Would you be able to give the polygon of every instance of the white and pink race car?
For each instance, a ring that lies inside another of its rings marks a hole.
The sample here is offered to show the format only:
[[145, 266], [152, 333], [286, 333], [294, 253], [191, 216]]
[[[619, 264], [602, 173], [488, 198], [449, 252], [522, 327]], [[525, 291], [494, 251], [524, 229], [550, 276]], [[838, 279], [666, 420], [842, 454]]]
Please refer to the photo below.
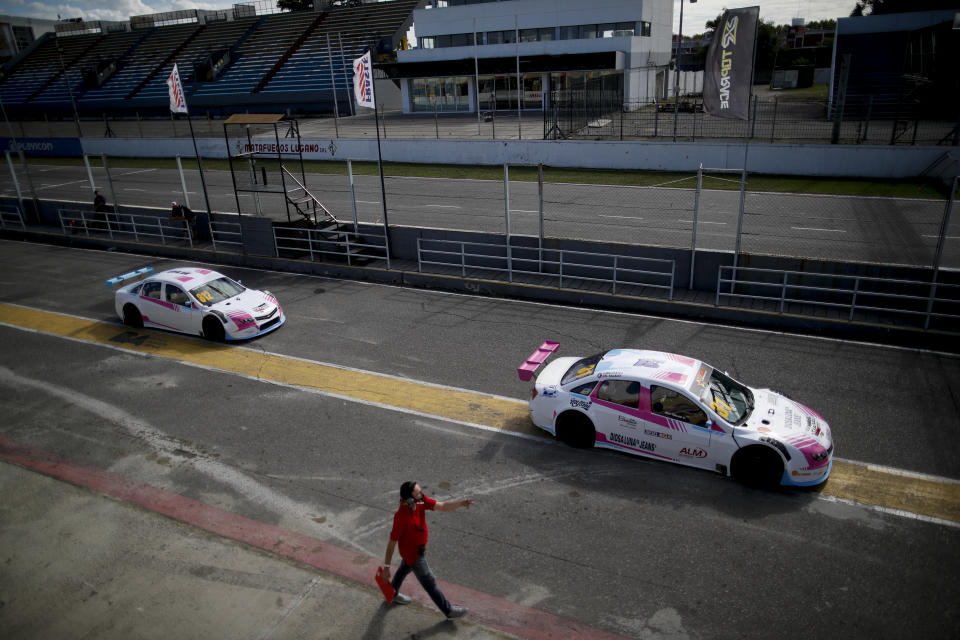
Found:
[[[833, 444], [830, 427], [818, 413], [772, 390], [750, 388], [709, 365], [693, 358], [650, 350], [616, 349], [588, 357], [560, 357], [549, 363], [536, 378], [529, 403], [532, 423], [574, 447], [603, 447], [642, 456], [712, 470], [732, 476], [751, 486], [812, 486], [826, 481], [832, 469]], [[560, 345], [555, 342], [545, 342], [517, 368], [520, 379], [530, 381], [539, 367]]]
[[201, 336], [214, 341], [250, 339], [278, 329], [287, 320], [278, 301], [270, 292], [250, 289], [216, 271], [194, 267], [183, 267], [155, 273], [151, 266], [107, 280], [107, 287], [115, 291], [115, 310], [126, 325], [137, 328], [147, 326]]

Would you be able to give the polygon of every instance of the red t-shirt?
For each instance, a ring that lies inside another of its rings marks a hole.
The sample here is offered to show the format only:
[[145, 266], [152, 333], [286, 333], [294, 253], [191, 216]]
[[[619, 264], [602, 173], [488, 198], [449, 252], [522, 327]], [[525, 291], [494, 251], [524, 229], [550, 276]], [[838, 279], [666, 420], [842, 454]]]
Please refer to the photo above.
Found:
[[428, 532], [425, 511], [434, 509], [437, 502], [424, 494], [422, 500], [418, 501], [413, 509], [402, 503], [394, 516], [393, 527], [390, 536], [390, 540], [397, 542], [400, 554], [406, 564], [411, 565], [420, 557], [419, 549], [427, 544]]

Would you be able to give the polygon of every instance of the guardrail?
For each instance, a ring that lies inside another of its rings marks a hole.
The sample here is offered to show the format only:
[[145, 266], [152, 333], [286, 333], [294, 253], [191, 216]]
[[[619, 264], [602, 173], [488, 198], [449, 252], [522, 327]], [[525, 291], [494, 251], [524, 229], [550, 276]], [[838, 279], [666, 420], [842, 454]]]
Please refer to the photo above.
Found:
[[238, 247], [242, 246], [242, 236], [241, 225], [238, 223], [218, 221], [214, 221], [210, 223], [210, 233], [214, 251], [218, 251], [218, 244]]
[[835, 311], [838, 319], [845, 318], [847, 322], [901, 326], [904, 320], [922, 320], [922, 329], [929, 329], [932, 321], [941, 320], [944, 329], [956, 333], [960, 325], [955, 321], [960, 320], [960, 285], [901, 279], [889, 279], [859, 276], [741, 267], [719, 266], [715, 305], [721, 306], [721, 298], [772, 302], [771, 308], [785, 314], [792, 304], [794, 311]]
[[117, 237], [131, 237], [138, 242], [143, 238], [150, 239], [159, 238], [161, 243], [165, 245], [169, 242], [186, 242], [190, 248], [194, 246], [192, 237], [183, 223], [178, 221], [171, 221], [168, 217], [127, 214], [118, 214], [111, 212], [98, 213], [75, 209], [57, 209], [63, 234], [83, 234], [89, 237], [91, 232], [101, 235], [106, 235], [113, 239]]
[[669, 260], [590, 252], [524, 247], [503, 244], [418, 238], [417, 245], [418, 272], [423, 272], [423, 265], [459, 268], [462, 278], [466, 276], [467, 269], [506, 272], [511, 283], [516, 276], [558, 279], [558, 289], [570, 289], [570, 281], [609, 284], [611, 294], [623, 293], [623, 286], [649, 288], [667, 291], [668, 300], [673, 300], [675, 273], [675, 262]]
[[313, 262], [317, 256], [345, 257], [348, 265], [360, 260], [367, 261], [373, 259], [387, 259], [387, 245], [385, 236], [376, 233], [347, 231], [335, 229], [314, 229], [276, 226], [273, 230], [276, 254], [279, 258], [282, 254], [305, 255]]
[[22, 212], [19, 207], [8, 205], [0, 205], [0, 227], [6, 228], [16, 226], [24, 230], [26, 226], [24, 221]]

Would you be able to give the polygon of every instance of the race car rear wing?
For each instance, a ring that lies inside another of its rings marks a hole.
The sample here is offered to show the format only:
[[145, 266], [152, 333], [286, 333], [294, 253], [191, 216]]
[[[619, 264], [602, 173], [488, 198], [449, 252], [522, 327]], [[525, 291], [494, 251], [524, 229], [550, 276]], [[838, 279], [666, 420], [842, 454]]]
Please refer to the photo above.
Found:
[[154, 267], [146, 267], [106, 280], [106, 285], [109, 290], [115, 290], [120, 287], [136, 282], [154, 274]]
[[520, 380], [527, 381], [531, 380], [536, 370], [559, 346], [558, 342], [545, 341], [518, 367], [517, 372]]

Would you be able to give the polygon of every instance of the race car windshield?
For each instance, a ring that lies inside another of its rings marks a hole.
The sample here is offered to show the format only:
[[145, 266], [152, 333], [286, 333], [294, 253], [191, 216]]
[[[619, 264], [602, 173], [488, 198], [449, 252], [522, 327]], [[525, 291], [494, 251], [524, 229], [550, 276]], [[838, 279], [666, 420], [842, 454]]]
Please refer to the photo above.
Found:
[[754, 408], [754, 400], [753, 395], [749, 388], [717, 370], [713, 370], [708, 383], [700, 399], [712, 408], [723, 419], [734, 425], [739, 425], [745, 422]]
[[580, 359], [569, 368], [564, 375], [561, 381], [561, 386], [592, 374], [596, 365], [602, 358], [604, 354], [597, 354], [592, 356]]
[[208, 282], [201, 286], [190, 290], [191, 294], [201, 303], [206, 306], [210, 306], [242, 293], [245, 289], [242, 285], [224, 276]]

